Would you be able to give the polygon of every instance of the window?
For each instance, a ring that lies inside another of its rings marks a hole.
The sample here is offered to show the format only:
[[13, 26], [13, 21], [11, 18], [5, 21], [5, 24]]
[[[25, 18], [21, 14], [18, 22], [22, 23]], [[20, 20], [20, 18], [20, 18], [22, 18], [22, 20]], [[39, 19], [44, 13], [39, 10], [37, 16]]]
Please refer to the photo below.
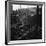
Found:
[[16, 1], [10, 2], [10, 0], [7, 4], [7, 10], [6, 23], [6, 37], [7, 39], [6, 40], [8, 44], [15, 44], [28, 43], [35, 43], [44, 42], [44, 2], [31, 2], [33, 3], [29, 2], [26, 2], [22, 1], [24, 2], [19, 1], [21, 2]]

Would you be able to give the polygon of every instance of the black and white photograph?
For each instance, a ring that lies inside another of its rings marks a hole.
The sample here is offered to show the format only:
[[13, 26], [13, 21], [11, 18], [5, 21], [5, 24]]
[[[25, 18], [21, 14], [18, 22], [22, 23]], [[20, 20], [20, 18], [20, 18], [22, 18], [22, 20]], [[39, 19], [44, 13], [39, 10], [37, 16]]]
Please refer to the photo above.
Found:
[[[15, 2], [10, 4], [10, 1], [8, 5], [7, 8], [8, 6], [7, 10], [6, 23], [7, 30], [6, 28], [7, 32], [7, 36], [8, 34], [7, 41], [7, 42], [10, 41], [9, 44], [14, 44], [15, 42], [15, 44], [20, 43], [34, 43], [37, 42], [35, 43], [40, 42], [44, 42], [44, 7], [43, 3], [41, 3], [35, 2], [37, 3], [33, 2], [31, 3], [27, 2], [29, 3], [23, 2], [25, 3], [21, 2], [16, 2], [15, 4]], [[10, 42], [11, 42], [12, 43], [10, 43]]]

